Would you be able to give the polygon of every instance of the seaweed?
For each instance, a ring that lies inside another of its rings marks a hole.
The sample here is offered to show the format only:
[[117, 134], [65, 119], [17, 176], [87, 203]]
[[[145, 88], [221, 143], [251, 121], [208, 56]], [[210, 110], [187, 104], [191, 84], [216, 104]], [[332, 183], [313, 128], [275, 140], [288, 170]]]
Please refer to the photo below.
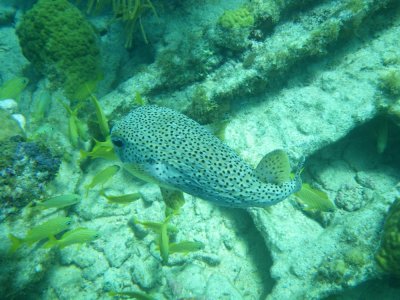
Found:
[[148, 45], [148, 39], [143, 26], [142, 21], [142, 17], [148, 10], [152, 11], [155, 16], [158, 17], [157, 12], [153, 4], [150, 0], [88, 0], [87, 8], [87, 12], [90, 13], [95, 10], [99, 10], [103, 7], [107, 5], [111, 4], [114, 15], [115, 18], [120, 19], [125, 23], [126, 29], [126, 37], [125, 48], [131, 48], [133, 44], [133, 35], [138, 25], [144, 41]]

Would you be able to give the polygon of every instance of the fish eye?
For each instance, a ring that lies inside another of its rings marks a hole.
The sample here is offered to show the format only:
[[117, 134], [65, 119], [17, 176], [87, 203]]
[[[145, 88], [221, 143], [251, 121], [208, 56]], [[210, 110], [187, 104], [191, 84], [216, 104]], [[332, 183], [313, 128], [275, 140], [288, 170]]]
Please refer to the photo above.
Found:
[[120, 148], [124, 146], [124, 143], [122, 139], [118, 138], [112, 138], [111, 140], [114, 146], [118, 147], [119, 148]]
[[67, 221], [66, 225], [69, 226], [73, 223], [71, 221]]

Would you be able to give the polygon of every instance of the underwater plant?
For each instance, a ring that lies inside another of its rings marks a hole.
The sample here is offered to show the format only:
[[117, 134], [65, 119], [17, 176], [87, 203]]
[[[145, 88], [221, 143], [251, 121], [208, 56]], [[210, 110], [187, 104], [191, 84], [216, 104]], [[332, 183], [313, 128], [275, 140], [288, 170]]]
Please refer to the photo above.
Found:
[[114, 15], [115, 18], [120, 19], [125, 22], [126, 28], [126, 38], [125, 47], [128, 48], [132, 47], [133, 41], [133, 35], [136, 29], [136, 27], [138, 24], [144, 41], [147, 45], [148, 41], [142, 22], [142, 17], [147, 11], [151, 10], [156, 17], [158, 17], [156, 10], [154, 6], [150, 0], [88, 0], [87, 8], [87, 12], [90, 13], [94, 10], [98, 10], [102, 7], [111, 4]]
[[146, 11], [151, 10], [156, 17], [157, 13], [154, 6], [150, 0], [130, 0], [126, 1], [122, 0], [113, 0], [113, 10], [116, 17], [120, 17], [126, 24], [126, 33], [127, 39], [125, 45], [128, 49], [132, 46], [133, 40], [133, 34], [135, 29], [138, 23], [143, 38], [146, 44], [148, 43], [148, 40], [142, 24], [142, 16]]
[[80, 11], [67, 0], [39, 0], [31, 9], [24, 14], [16, 29], [17, 34], [23, 54], [32, 64], [39, 73], [47, 77], [55, 88], [61, 88], [65, 91], [65, 95], [71, 100], [82, 100], [77, 97], [86, 98], [81, 95], [83, 83], [93, 82], [97, 82], [101, 76], [100, 63], [100, 51], [97, 42], [98, 38], [95, 31], [90, 23], [86, 19]]

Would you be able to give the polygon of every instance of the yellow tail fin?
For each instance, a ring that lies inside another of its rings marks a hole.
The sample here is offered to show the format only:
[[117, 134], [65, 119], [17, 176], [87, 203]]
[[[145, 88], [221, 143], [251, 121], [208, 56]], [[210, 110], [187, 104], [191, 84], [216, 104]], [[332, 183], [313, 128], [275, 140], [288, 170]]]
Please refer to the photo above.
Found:
[[12, 244], [9, 250], [10, 253], [13, 253], [19, 249], [23, 242], [23, 239], [21, 239], [17, 237], [12, 234], [9, 234], [8, 236]]

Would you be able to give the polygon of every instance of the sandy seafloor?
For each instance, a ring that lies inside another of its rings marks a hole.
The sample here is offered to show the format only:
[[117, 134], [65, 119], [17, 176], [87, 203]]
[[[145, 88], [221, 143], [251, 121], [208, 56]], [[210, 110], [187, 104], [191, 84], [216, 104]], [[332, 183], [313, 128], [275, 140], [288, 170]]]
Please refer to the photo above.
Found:
[[[165, 206], [157, 186], [142, 182], [121, 169], [104, 186], [110, 194], [141, 193], [141, 199], [125, 205], [109, 203], [99, 195], [99, 187], [91, 188], [86, 196], [85, 187], [99, 171], [118, 162], [99, 158], [82, 162], [79, 149], [90, 150], [91, 142], [82, 140], [73, 147], [68, 134], [70, 117], [57, 98], [67, 103], [62, 88], [56, 88], [45, 74], [40, 74], [23, 55], [15, 30], [24, 14], [36, 1], [7, 1], [0, 2], [0, 87], [10, 79], [28, 77], [29, 83], [9, 106], [0, 101], [9, 114], [21, 114], [26, 121], [23, 132], [14, 121], [9, 135], [1, 136], [3, 144], [15, 134], [25, 135], [28, 142], [44, 144], [61, 162], [55, 177], [47, 181], [37, 175], [37, 164], [24, 157], [0, 163], [0, 175], [9, 177], [12, 167], [19, 168], [12, 186], [0, 185], [1, 212], [0, 235], [0, 299], [111, 299], [108, 292], [139, 291], [157, 299], [400, 299], [400, 280], [381, 269], [374, 258], [381, 244], [385, 219], [389, 207], [400, 195], [400, 5], [398, 0], [255, 1], [201, 0], [152, 1], [158, 16], [148, 11], [140, 17], [148, 40], [146, 45], [139, 29], [134, 32], [132, 49], [125, 49], [124, 24], [112, 20], [112, 14], [106, 9], [96, 14], [85, 15], [86, 1], [81, 1], [80, 9], [99, 34], [100, 59], [104, 77], [95, 92], [111, 126], [133, 107], [137, 92], [149, 103], [173, 108], [207, 125], [214, 123], [223, 128], [223, 140], [254, 168], [266, 153], [278, 148], [287, 151], [293, 166], [304, 156], [306, 160], [303, 180], [326, 193], [335, 205], [335, 211], [309, 213], [300, 207], [293, 196], [267, 209], [259, 208], [240, 209], [221, 207], [185, 194], [186, 203], [170, 222], [177, 230], [170, 240], [203, 242], [204, 246], [200, 251], [171, 254], [167, 263], [163, 263], [156, 244], [157, 234], [142, 226], [132, 224], [132, 218], [163, 223]], [[98, 231], [101, 237], [89, 243], [62, 248], [44, 248], [42, 242], [22, 247], [11, 255], [9, 233], [22, 237], [30, 229], [58, 215], [72, 218], [72, 228], [87, 227]], [[22, 209], [29, 201], [68, 193], [81, 194], [80, 202], [66, 209]], [[221, 17], [225, 12], [243, 8], [252, 14], [253, 22], [232, 28], [222, 26]], [[94, 111], [87, 107], [78, 116], [82, 122], [89, 125], [89, 134], [96, 136]], [[44, 117], [35, 120], [35, 104], [44, 94], [50, 97]]]

